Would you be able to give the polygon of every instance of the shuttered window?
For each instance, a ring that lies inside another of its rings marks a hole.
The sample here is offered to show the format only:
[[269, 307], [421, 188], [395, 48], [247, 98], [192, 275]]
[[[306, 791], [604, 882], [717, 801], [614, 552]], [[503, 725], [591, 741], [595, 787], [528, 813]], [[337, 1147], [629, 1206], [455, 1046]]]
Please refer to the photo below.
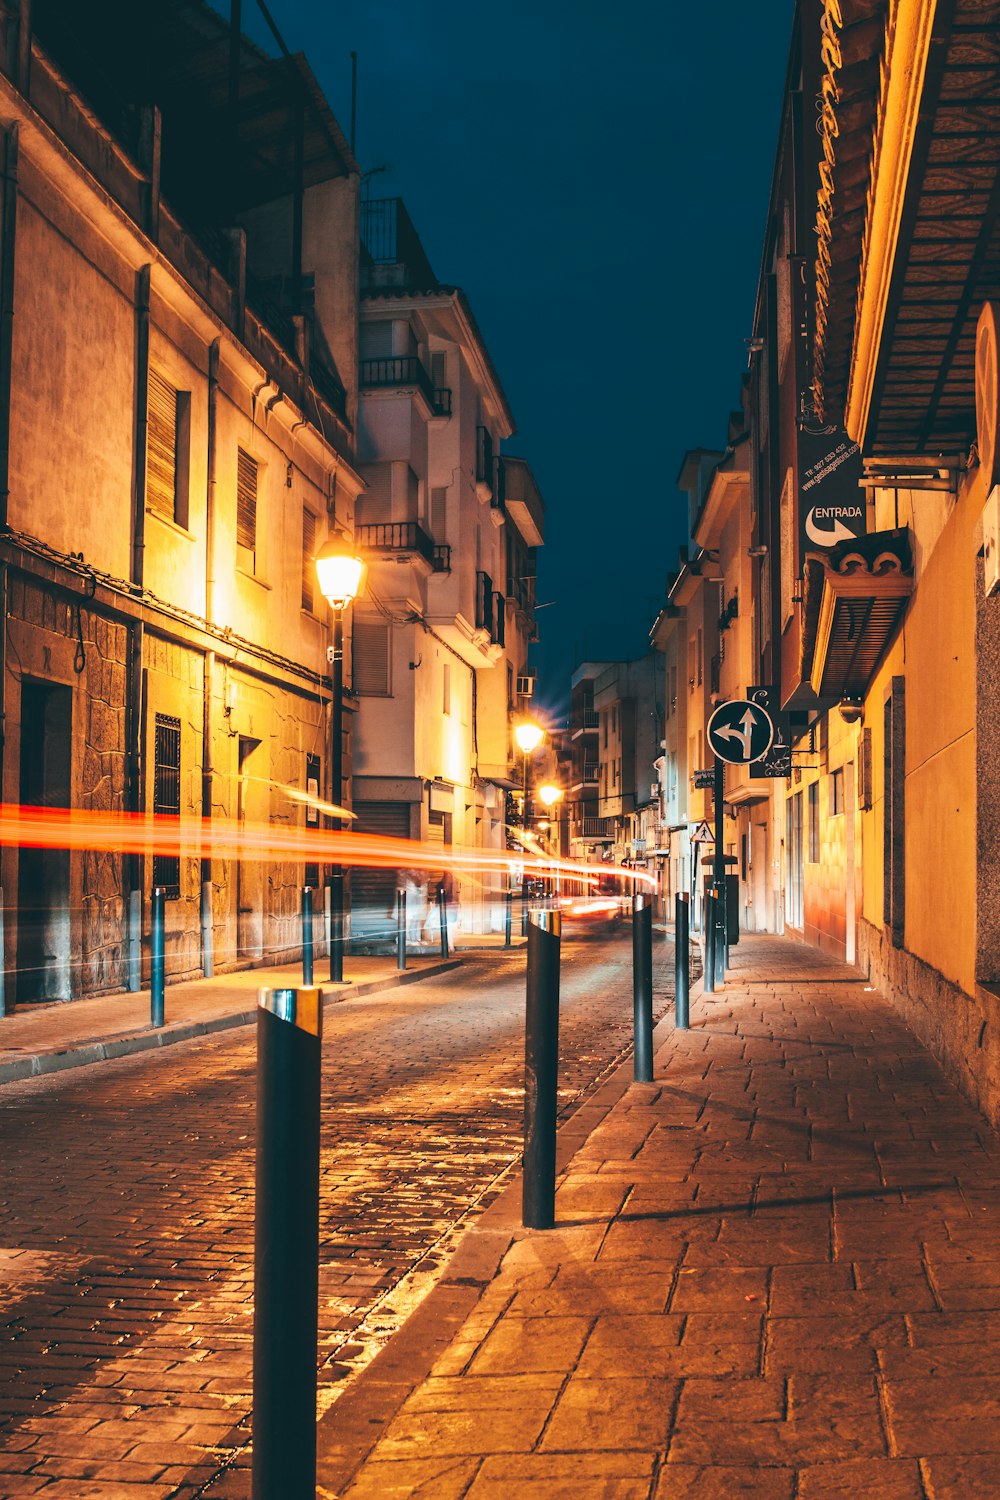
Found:
[[[155, 720], [153, 810], [155, 814], [179, 816], [180, 810], [181, 770], [180, 751], [180, 718], [157, 713]], [[178, 899], [180, 895], [179, 875], [180, 865], [179, 856], [154, 854], [152, 868], [152, 886], [164, 887], [166, 899]]]
[[157, 369], [151, 368], [148, 375], [147, 398], [147, 436], [146, 505], [152, 511], [186, 528], [188, 521], [188, 469], [190, 413], [190, 393], [176, 390]]
[[258, 463], [242, 449], [238, 447], [237, 462], [237, 546], [252, 555], [249, 559], [245, 558], [241, 560], [250, 562], [251, 569], [255, 560], [257, 527]]
[[315, 566], [315, 551], [316, 517], [305, 507], [303, 511], [302, 574], [302, 589], [301, 608], [312, 613], [314, 605], [314, 588], [316, 583]]
[[390, 692], [389, 658], [390, 628], [388, 622], [356, 620], [353, 633], [353, 680], [354, 690], [358, 695], [388, 696]]

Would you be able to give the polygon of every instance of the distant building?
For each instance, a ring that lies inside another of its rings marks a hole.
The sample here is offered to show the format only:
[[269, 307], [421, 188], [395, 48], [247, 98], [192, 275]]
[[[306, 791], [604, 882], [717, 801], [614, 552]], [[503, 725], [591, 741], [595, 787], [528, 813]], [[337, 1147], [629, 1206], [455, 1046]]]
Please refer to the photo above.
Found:
[[598, 815], [611, 826], [615, 862], [649, 866], [648, 850], [659, 845], [660, 796], [655, 764], [660, 752], [663, 718], [663, 658], [656, 649], [641, 658], [606, 664], [594, 682], [594, 706], [599, 718], [598, 740], [599, 774]]
[[571, 702], [569, 732], [571, 751], [566, 813], [572, 857], [593, 862], [608, 857], [615, 843], [612, 820], [601, 816], [599, 808], [599, 716], [594, 699], [595, 682], [608, 664], [603, 662], [583, 662], [575, 669], [571, 682]]

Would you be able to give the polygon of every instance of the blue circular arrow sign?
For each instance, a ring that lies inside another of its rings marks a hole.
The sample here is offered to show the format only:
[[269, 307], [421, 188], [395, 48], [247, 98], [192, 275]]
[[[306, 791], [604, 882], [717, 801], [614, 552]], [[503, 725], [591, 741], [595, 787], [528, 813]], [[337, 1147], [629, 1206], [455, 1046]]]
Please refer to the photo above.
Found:
[[768, 712], [757, 703], [736, 699], [722, 704], [714, 710], [708, 722], [706, 731], [709, 746], [719, 759], [736, 764], [748, 764], [760, 759], [768, 753], [774, 738], [774, 724]]

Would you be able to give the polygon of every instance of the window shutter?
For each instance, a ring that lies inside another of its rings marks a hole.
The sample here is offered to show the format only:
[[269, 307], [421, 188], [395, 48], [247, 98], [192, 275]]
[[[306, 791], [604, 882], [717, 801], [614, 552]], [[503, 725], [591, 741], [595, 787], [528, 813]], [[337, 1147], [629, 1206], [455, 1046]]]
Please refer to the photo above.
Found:
[[355, 620], [353, 636], [353, 683], [355, 692], [360, 695], [389, 695], [389, 626], [387, 622]]
[[258, 475], [258, 466], [255, 460], [241, 448], [238, 447], [237, 471], [237, 545], [254, 552], [256, 545], [257, 493]]
[[304, 508], [303, 513], [302, 596], [302, 610], [313, 612], [315, 575], [315, 544], [316, 518], [309, 510]]
[[147, 409], [147, 449], [146, 504], [153, 511], [174, 521], [176, 508], [177, 446], [177, 393], [157, 370], [150, 368], [148, 378]]

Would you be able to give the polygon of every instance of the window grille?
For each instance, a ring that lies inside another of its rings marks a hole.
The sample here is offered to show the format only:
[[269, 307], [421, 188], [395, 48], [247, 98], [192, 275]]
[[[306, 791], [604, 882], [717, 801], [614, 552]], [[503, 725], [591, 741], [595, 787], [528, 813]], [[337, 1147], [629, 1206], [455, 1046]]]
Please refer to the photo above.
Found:
[[[180, 718], [157, 713], [155, 720], [153, 813], [177, 817], [180, 813]], [[164, 887], [166, 899], [180, 899], [180, 861], [178, 855], [153, 854], [152, 885]]]

